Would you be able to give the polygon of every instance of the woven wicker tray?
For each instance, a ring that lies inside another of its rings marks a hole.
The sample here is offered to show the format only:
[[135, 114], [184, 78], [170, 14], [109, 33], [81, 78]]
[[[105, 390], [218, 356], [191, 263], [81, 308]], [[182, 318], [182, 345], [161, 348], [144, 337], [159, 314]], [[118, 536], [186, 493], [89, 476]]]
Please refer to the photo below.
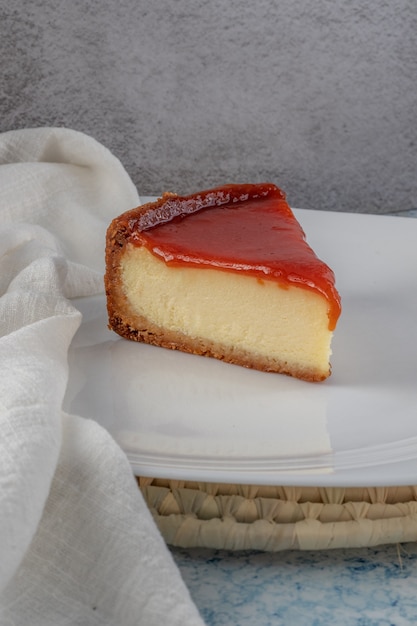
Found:
[[374, 546], [383, 544], [413, 541], [417, 540], [417, 486], [362, 488], [323, 488], [219, 484], [147, 478], [139, 477], [138, 484], [164, 538], [169, 545], [180, 547], [205, 547], [214, 549], [277, 551], [291, 549], [306, 550]]

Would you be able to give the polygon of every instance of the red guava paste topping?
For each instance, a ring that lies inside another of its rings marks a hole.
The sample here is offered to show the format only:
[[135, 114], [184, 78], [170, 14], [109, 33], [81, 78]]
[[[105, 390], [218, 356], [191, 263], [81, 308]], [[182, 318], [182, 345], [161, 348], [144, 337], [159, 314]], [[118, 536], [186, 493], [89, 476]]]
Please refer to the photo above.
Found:
[[140, 217], [128, 220], [132, 242], [145, 246], [155, 255], [171, 265], [207, 267], [248, 274], [263, 280], [274, 280], [282, 287], [296, 286], [319, 292], [327, 298], [329, 305], [329, 329], [333, 331], [341, 311], [340, 298], [335, 288], [335, 281], [333, 271], [318, 258], [306, 242], [304, 233], [286, 201], [284, 193], [272, 184], [230, 185], [184, 197], [168, 195], [148, 207]]

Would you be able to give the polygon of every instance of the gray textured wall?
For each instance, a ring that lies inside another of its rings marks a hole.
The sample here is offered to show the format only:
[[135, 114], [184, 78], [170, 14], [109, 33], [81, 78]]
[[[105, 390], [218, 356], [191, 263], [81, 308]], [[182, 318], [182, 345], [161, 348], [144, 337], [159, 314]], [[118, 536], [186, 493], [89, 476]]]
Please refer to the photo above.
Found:
[[348, 0], [194, 0], [0, 0], [1, 81], [0, 86], [0, 130], [46, 125], [66, 126], [91, 134], [119, 156], [142, 194], [154, 195], [166, 190], [185, 192], [226, 182], [273, 181], [285, 189], [292, 206], [319, 209], [378, 212], [399, 211], [417, 207], [417, 2], [413, 0], [370, 1]]

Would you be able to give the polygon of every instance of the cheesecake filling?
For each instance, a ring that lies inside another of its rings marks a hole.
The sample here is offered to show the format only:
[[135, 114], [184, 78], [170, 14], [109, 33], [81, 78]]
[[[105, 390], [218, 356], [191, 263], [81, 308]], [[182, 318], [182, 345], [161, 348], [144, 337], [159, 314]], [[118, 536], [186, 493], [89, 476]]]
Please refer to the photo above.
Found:
[[193, 337], [217, 342], [229, 348], [241, 350], [291, 365], [302, 364], [305, 369], [321, 369], [323, 373], [328, 373], [332, 332], [329, 328], [329, 303], [323, 295], [301, 287], [282, 285], [275, 280], [261, 279], [255, 276], [204, 267], [170, 266], [150, 252], [146, 247], [128, 244], [122, 257], [120, 267], [123, 292], [129, 295], [129, 302], [132, 312], [144, 317], [157, 326]]

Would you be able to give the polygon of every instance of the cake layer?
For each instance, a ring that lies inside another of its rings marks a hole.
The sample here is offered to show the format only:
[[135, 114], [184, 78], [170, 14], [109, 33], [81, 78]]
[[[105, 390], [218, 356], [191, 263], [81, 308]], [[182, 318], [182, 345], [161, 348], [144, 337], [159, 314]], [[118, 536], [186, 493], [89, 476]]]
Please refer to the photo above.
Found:
[[123, 337], [164, 347], [217, 358], [232, 363], [267, 371], [284, 373], [311, 381], [324, 380], [330, 373], [329, 357], [332, 336], [340, 311], [340, 299], [335, 288], [333, 272], [306, 243], [304, 233], [285, 200], [284, 194], [273, 185], [231, 185], [185, 197], [166, 194], [156, 202], [129, 211], [114, 220], [108, 229], [106, 251], [106, 286], [109, 326]]

